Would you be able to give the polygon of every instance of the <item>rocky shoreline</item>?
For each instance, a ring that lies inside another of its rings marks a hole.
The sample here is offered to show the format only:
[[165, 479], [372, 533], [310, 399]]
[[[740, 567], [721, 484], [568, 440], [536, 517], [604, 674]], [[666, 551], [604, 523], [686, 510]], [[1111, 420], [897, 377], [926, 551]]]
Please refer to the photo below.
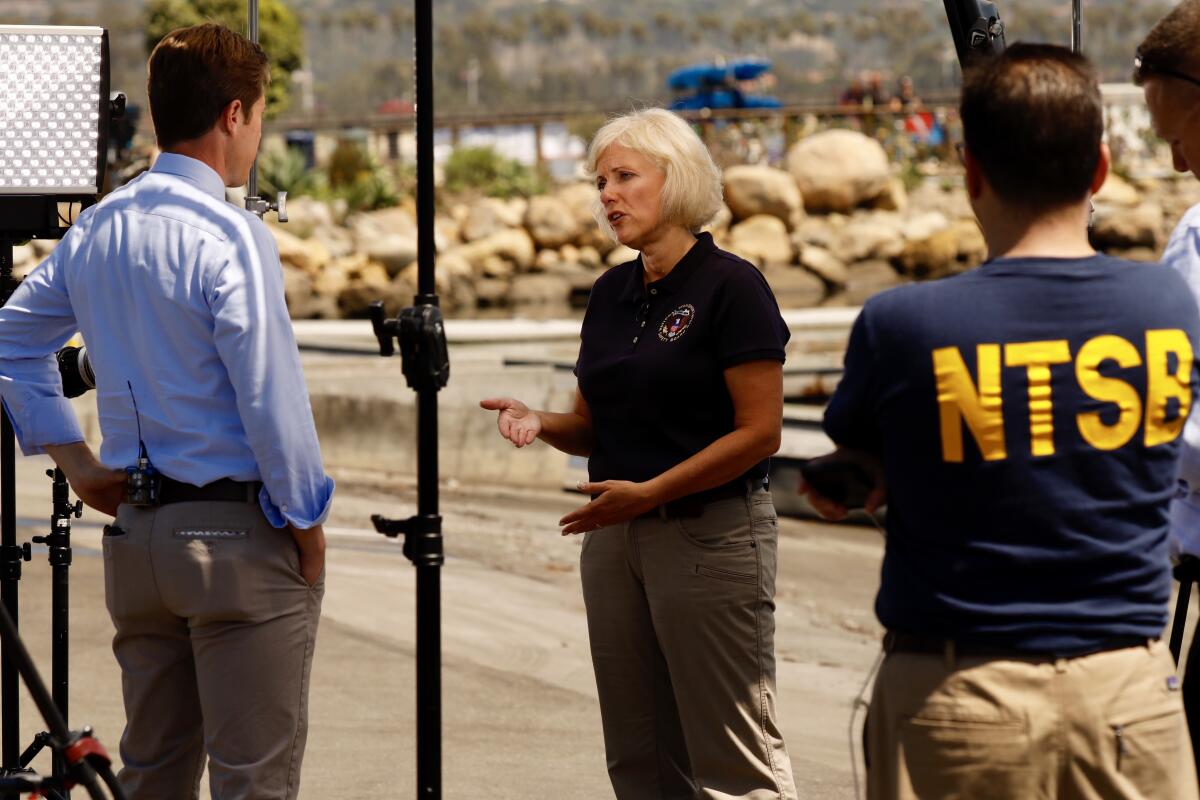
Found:
[[[859, 305], [874, 293], [903, 282], [937, 278], [974, 267], [987, 253], [957, 172], [937, 168], [910, 177], [908, 190], [876, 140], [850, 130], [828, 130], [802, 139], [789, 152], [783, 169], [755, 164], [725, 169], [725, 206], [708, 227], [719, 245], [760, 267], [784, 308], [800, 308], [824, 305]], [[582, 307], [598, 274], [637, 255], [605, 238], [591, 213], [597, 191], [581, 181], [532, 198], [442, 197], [437, 222], [437, 289], [446, 312], [462, 316], [491, 315], [555, 316]], [[369, 303], [380, 298], [392, 313], [410, 302], [416, 290], [417, 233], [413, 203], [373, 212], [349, 213], [343, 208], [301, 196], [289, 201], [289, 223], [282, 225], [267, 219], [281, 251], [288, 306], [294, 319], [363, 318]], [[1188, 207], [1200, 201], [1200, 185], [1190, 177], [1129, 182], [1113, 174], [1096, 197], [1092, 240], [1097, 249], [1143, 262], [1156, 260], [1173, 225]], [[42, 240], [15, 248], [14, 271], [22, 276], [52, 250], [55, 242]]]

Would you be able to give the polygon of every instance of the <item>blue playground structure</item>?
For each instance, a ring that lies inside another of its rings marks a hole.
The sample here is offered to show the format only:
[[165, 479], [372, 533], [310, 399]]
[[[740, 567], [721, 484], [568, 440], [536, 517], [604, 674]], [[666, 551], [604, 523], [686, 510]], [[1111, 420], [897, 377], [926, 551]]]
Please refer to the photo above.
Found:
[[669, 75], [667, 81], [668, 88], [676, 95], [670, 107], [674, 110], [725, 109], [736, 108], [780, 108], [782, 104], [776, 97], [750, 93], [742, 86], [747, 82], [758, 80], [771, 69], [771, 61], [763, 59], [744, 59], [725, 63], [696, 64], [676, 70]]

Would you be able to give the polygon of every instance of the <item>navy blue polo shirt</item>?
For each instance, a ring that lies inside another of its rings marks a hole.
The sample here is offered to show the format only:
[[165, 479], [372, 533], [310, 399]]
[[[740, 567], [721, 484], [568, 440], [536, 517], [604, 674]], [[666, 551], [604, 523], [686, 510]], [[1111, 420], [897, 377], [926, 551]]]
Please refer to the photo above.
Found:
[[912, 634], [978, 641], [1022, 651], [1068, 656], [1099, 650], [1114, 640], [1159, 637], [1165, 625], [1171, 583], [1167, 551], [1168, 503], [1173, 493], [1182, 429], [1196, 391], [1197, 307], [1184, 281], [1171, 269], [1100, 256], [1077, 259], [997, 259], [961, 276], [891, 290], [869, 299], [853, 327], [841, 382], [825, 414], [825, 429], [835, 442], [881, 453], [888, 485], [888, 532], [876, 613], [886, 628]]
[[[734, 429], [734, 408], [723, 378], [725, 369], [751, 361], [768, 360], [783, 362], [789, 333], [770, 288], [756, 266], [717, 248], [709, 234], [704, 233], [667, 276], [646, 285], [641, 258], [611, 268], [598, 279], [590, 296], [581, 331], [581, 348], [575, 371], [580, 390], [592, 413], [595, 440], [588, 467], [591, 480], [647, 481], [684, 461]], [[746, 472], [747, 479], [767, 476], [767, 459]]]

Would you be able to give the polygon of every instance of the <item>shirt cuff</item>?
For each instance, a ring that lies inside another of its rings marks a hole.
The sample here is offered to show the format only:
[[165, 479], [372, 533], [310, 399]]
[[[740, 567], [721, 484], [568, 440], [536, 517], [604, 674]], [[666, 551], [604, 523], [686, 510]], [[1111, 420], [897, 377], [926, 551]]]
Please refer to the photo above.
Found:
[[15, 437], [24, 456], [44, 454], [46, 445], [63, 445], [85, 441], [70, 401], [63, 396], [33, 398], [24, 403], [19, 414], [14, 414], [5, 400], [4, 407], [13, 425]]
[[259, 500], [261, 509], [270, 524], [276, 528], [283, 528], [290, 525], [300, 530], [305, 530], [324, 523], [330, 513], [333, 495], [336, 484], [332, 478], [325, 476], [325, 486], [313, 508], [303, 508], [288, 504], [276, 505], [271, 498], [265, 486], [260, 491]]

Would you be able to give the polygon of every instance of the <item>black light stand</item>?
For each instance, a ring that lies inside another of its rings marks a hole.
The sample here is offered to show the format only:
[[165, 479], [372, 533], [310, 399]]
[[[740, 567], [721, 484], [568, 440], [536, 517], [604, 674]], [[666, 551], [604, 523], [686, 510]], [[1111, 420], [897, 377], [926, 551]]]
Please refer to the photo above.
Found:
[[[52, 479], [53, 510], [50, 522], [50, 533], [45, 536], [33, 536], [33, 542], [47, 545], [49, 563], [52, 569], [52, 694], [54, 703], [64, 719], [69, 719], [69, 568], [72, 562], [71, 535], [71, 519], [81, 517], [83, 508], [82, 500], [71, 504], [68, 483], [62, 470], [56, 467], [45, 474]], [[21, 765], [27, 765], [48, 742], [45, 737], [39, 737], [21, 756]], [[67, 764], [62, 754], [55, 751], [52, 761], [52, 774], [61, 775], [66, 774]]]
[[77, 732], [71, 732], [40, 677], [30, 655], [19, 637], [16, 626], [6, 609], [0, 608], [0, 640], [3, 644], [4, 663], [13, 667], [24, 681], [35, 703], [49, 727], [49, 733], [40, 735], [68, 767], [63, 774], [43, 779], [30, 772], [25, 775], [0, 778], [0, 790], [7, 792], [36, 791], [49, 798], [64, 796], [75, 783], [82, 784], [94, 800], [104, 800], [105, 796], [100, 784], [106, 787], [114, 800], [126, 800], [111, 768], [111, 761], [101, 745], [92, 737], [90, 729]]
[[[19, 583], [22, 573], [22, 562], [30, 559], [29, 543], [17, 545], [16, 538], [15, 467], [15, 433], [7, 413], [0, 413], [0, 601], [16, 636], [19, 613]], [[0, 665], [0, 752], [3, 768], [0, 773], [5, 776], [15, 776], [29, 773], [21, 762], [19, 695], [19, 674], [13, 661], [6, 657]], [[0, 238], [0, 306], [5, 305], [18, 284], [13, 275], [13, 241]], [[5, 800], [15, 800], [15, 795], [5, 794]], [[7, 641], [3, 649], [7, 653]]]
[[392, 538], [404, 534], [403, 551], [417, 569], [417, 797], [421, 800], [440, 800], [442, 793], [441, 756], [441, 670], [440, 569], [445, 560], [438, 502], [438, 447], [437, 392], [446, 385], [449, 375], [449, 361], [442, 317], [435, 288], [433, 114], [432, 49], [432, 0], [415, 0], [415, 52], [417, 161], [418, 290], [413, 306], [403, 310], [397, 319], [387, 319], [381, 302], [372, 303], [371, 318], [382, 356], [394, 354], [393, 339], [399, 339], [406, 382], [417, 392], [418, 514], [405, 520], [390, 520], [377, 515], [371, 517], [377, 531]]
[[[30, 543], [16, 543], [15, 434], [7, 413], [0, 412], [0, 637], [4, 662], [0, 666], [0, 799], [15, 800], [21, 791], [36, 791], [48, 798], [65, 800], [73, 783], [80, 781], [94, 798], [102, 798], [95, 772], [86, 762], [107, 765], [107, 756], [89, 756], [103, 751], [88, 732], [71, 734], [67, 726], [67, 568], [70, 562], [69, 519], [64, 530], [58, 525], [70, 506], [65, 479], [55, 485], [54, 528], [48, 536], [34, 538], [50, 545], [50, 559], [53, 566], [54, 696], [47, 691], [18, 635], [18, 588], [24, 562], [31, 560]], [[38, 176], [0, 191], [0, 306], [7, 303], [18, 283], [13, 276], [13, 246], [30, 239], [60, 239], [72, 223], [61, 215], [60, 204], [77, 205], [82, 209], [94, 204], [105, 179], [109, 123], [124, 114], [125, 95], [110, 94], [108, 32], [98, 28], [66, 28], [66, 35], [96, 37], [99, 71], [94, 77], [96, 103], [89, 119], [95, 122], [95, 170], [90, 181], [50, 183]], [[19, 683], [23, 678], [51, 732], [38, 735], [24, 754], [21, 749]], [[43, 779], [25, 767], [45, 745], [53, 748], [54, 774]], [[39, 35], [62, 33], [56, 27], [34, 28], [3, 26], [7, 32], [26, 35], [31, 43]], [[115, 797], [123, 797], [106, 765], [100, 773]], [[11, 137], [26, 132], [19, 124], [3, 131]], [[46, 188], [66, 185], [68, 189]]]

